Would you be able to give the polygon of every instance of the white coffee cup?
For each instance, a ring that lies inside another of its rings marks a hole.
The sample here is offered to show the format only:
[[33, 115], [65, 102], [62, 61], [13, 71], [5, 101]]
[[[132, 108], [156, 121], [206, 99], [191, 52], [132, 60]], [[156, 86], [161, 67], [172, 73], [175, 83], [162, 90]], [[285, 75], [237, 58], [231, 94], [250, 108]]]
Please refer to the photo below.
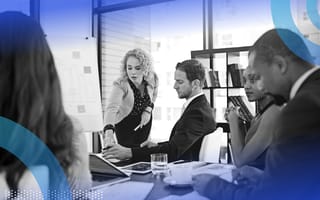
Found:
[[192, 181], [192, 168], [190, 165], [180, 164], [176, 164], [171, 166], [170, 167], [171, 180], [173, 181], [177, 184], [190, 184]]

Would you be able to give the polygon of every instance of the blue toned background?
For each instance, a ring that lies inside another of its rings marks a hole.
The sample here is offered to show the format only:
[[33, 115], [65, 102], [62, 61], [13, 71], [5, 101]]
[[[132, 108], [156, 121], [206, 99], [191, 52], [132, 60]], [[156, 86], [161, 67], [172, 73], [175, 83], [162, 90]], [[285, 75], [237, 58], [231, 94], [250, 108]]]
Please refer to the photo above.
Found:
[[[319, 29], [319, 1], [313, 0], [299, 1], [301, 0], [245, 0], [241, 1], [237, 0], [213, 0], [213, 20], [214, 48], [251, 45], [261, 34], [267, 30], [275, 27], [288, 28], [292, 29], [299, 33], [305, 40], [313, 55], [316, 58], [315, 63], [319, 65], [319, 46], [320, 42]], [[148, 7], [148, 18], [145, 18], [146, 13], [136, 13], [136, 18], [143, 20], [149, 24], [146, 37], [151, 40], [151, 52], [156, 59], [157, 66], [156, 70], [162, 76], [161, 88], [164, 83], [169, 82], [168, 87], [163, 89], [161, 93], [172, 91], [169, 96], [177, 97], [172, 88], [170, 80], [166, 81], [167, 76], [172, 80], [172, 72], [167, 68], [171, 69], [174, 64], [182, 59], [190, 58], [190, 51], [202, 49], [202, 0], [177, 0], [171, 2], [152, 5]], [[50, 36], [56, 36], [82, 38], [91, 37], [92, 33], [92, 0], [40, 0], [40, 21], [46, 34]], [[29, 0], [5, 0], [0, 3], [0, 11], [11, 10], [19, 10], [29, 15]], [[168, 137], [165, 133], [170, 133], [173, 124], [169, 124], [165, 126], [161, 126], [161, 131], [155, 134], [153, 137], [162, 139]], [[170, 104], [175, 104], [173, 98], [169, 102], [157, 100], [156, 106], [161, 106], [164, 110]], [[176, 116], [162, 112], [162, 118], [169, 118], [170, 115], [170, 121], [174, 122]], [[109, 4], [125, 2], [130, 0], [124, 0], [112, 1], [105, 1]], [[131, 23], [128, 26], [122, 25], [129, 33], [131, 30]], [[115, 15], [122, 14], [119, 12], [110, 13], [111, 18]], [[157, 45], [162, 47], [155, 51]], [[11, 148], [11, 144], [8, 143], [6, 147]], [[176, 105], [180, 106], [182, 102], [177, 102]], [[24, 141], [32, 140], [31, 137]], [[107, 28], [112, 29], [112, 26]]]

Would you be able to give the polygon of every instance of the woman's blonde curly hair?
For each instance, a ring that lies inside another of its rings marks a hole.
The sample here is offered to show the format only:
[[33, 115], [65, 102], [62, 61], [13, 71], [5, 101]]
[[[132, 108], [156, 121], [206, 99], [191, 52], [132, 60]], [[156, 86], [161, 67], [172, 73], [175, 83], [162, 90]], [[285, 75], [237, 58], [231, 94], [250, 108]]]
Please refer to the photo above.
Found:
[[122, 64], [120, 68], [122, 78], [128, 78], [128, 76], [126, 70], [126, 65], [127, 61], [130, 56], [134, 57], [138, 59], [143, 71], [144, 81], [145, 79], [148, 83], [150, 79], [150, 76], [153, 76], [154, 72], [153, 70], [151, 58], [149, 54], [143, 50], [139, 48], [134, 48], [136, 49], [129, 50], [125, 55], [122, 61]]

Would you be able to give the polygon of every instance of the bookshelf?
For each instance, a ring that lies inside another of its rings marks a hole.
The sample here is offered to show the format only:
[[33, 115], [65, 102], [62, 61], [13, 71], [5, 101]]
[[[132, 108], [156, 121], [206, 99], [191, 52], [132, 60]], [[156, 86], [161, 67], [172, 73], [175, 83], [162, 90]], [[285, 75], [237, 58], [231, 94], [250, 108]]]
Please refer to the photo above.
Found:
[[[248, 65], [248, 51], [251, 46], [243, 46], [245, 47], [221, 48], [217, 49], [199, 50], [191, 51], [191, 57], [200, 61], [206, 68], [206, 81], [204, 91], [209, 101], [212, 108], [214, 108], [215, 114], [215, 118], [217, 122], [217, 127], [223, 127], [223, 132], [227, 133], [229, 139], [229, 126], [227, 122], [224, 118], [224, 114], [227, 107], [231, 104], [237, 104], [236, 107], [243, 102], [249, 110], [243, 111], [247, 118], [250, 119], [250, 113], [254, 115], [256, 108], [255, 103], [250, 103], [247, 99], [243, 86], [243, 71]], [[231, 162], [229, 155], [228, 157], [228, 162]], [[226, 150], [230, 153], [230, 149]], [[230, 145], [226, 144], [227, 148]]]

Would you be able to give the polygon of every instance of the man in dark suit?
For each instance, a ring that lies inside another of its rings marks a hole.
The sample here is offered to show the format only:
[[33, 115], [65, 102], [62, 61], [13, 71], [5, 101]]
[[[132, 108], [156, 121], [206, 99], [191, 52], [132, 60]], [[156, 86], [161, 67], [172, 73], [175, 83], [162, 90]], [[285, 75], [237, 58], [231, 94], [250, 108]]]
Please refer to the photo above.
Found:
[[180, 118], [176, 123], [172, 130], [169, 141], [157, 144], [147, 141], [142, 144], [140, 148], [127, 148], [117, 144], [111, 146], [103, 151], [104, 158], [112, 156], [121, 160], [126, 159], [130, 159], [134, 162], [141, 161], [150, 161], [150, 155], [154, 153], [167, 153], [169, 162], [182, 159], [192, 161], [199, 160], [199, 153], [202, 141], [204, 136], [214, 131], [216, 125], [211, 108], [205, 96], [202, 91], [202, 88], [204, 84], [205, 74], [205, 69], [199, 61], [195, 60], [187, 60], [177, 64], [175, 74], [175, 81], [174, 88], [177, 91], [179, 98], [184, 98], [187, 100], [183, 107], [184, 107], [182, 116]]
[[[261, 76], [261, 85], [265, 90], [274, 95], [278, 103], [288, 102], [283, 109], [278, 119], [277, 128], [273, 143], [267, 152], [266, 165], [265, 171], [255, 180], [259, 181], [254, 184], [242, 185], [229, 183], [215, 176], [204, 176], [202, 175], [194, 177], [195, 182], [194, 187], [198, 192], [212, 199], [227, 200], [235, 199], [240, 200], [254, 199], [258, 200], [269, 199], [267, 200], [286, 199], [320, 199], [320, 116], [320, 70], [311, 63], [311, 56], [303, 41], [298, 35], [287, 29], [274, 29], [267, 32], [256, 41], [249, 53], [249, 65], [253, 67], [257, 75]], [[284, 37], [294, 49], [290, 50], [283, 41]]]

